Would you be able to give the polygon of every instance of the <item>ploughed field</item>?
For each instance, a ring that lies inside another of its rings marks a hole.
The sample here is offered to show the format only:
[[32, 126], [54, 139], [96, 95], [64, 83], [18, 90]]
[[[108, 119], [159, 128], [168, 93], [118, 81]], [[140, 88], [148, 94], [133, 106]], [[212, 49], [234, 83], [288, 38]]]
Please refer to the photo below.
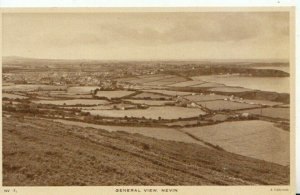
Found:
[[25, 186], [36, 185], [40, 186], [67, 185], [174, 185], [289, 185], [289, 168], [284, 166], [238, 155], [224, 151], [204, 147], [198, 144], [161, 140], [144, 136], [139, 134], [132, 134], [118, 131], [110, 132], [101, 129], [87, 128], [63, 124], [42, 119], [30, 118], [23, 118], [12, 116], [3, 118], [3, 186]]

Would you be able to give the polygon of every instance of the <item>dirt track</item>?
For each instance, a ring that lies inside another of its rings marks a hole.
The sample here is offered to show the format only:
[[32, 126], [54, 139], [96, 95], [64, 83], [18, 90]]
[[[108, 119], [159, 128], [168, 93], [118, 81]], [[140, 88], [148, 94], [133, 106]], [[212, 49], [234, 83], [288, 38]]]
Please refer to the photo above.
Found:
[[266, 185], [289, 184], [289, 169], [286, 167], [222, 151], [209, 149], [196, 144], [190, 144], [172, 141], [160, 140], [139, 135], [122, 132], [110, 132], [103, 130], [70, 126], [36, 118], [24, 119], [13, 116], [9, 118], [3, 118], [3, 185], [7, 186], [52, 185], [176, 185], [251, 185], [255, 184]]

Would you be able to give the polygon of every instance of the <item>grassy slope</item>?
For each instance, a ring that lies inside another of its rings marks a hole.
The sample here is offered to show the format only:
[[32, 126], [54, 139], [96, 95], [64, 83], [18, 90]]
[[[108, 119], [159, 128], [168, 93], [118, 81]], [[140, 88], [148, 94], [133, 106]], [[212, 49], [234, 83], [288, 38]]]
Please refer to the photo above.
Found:
[[289, 184], [289, 169], [286, 167], [237, 155], [221, 151], [211, 150], [196, 144], [189, 144], [171, 141], [159, 140], [136, 134], [130, 134], [123, 132], [110, 132], [88, 128], [75, 127], [38, 119], [23, 119], [12, 116], [11, 118], [3, 118], [3, 185], [8, 186], [14, 185], [18, 186], [39, 185], [233, 185], [274, 184]]

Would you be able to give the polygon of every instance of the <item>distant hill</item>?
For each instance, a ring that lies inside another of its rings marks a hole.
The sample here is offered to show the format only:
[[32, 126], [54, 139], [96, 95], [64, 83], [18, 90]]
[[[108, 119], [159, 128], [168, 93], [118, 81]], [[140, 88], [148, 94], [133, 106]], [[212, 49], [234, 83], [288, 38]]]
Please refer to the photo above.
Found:
[[14, 56], [10, 56], [8, 57], [3, 57], [2, 60], [3, 65], [9, 66], [10, 65], [16, 66], [27, 65], [43, 66], [58, 65], [67, 65], [67, 64], [71, 65], [90, 64], [95, 64], [103, 61], [95, 60], [77, 60], [69, 59], [71, 60], [63, 59], [45, 59], [31, 58], [27, 58]]
[[52, 59], [32, 58], [28, 58], [16, 56], [3, 56], [2, 61], [3, 65], [7, 66], [11, 65], [15, 66], [26, 65], [45, 66], [54, 65], [87, 65], [104, 64], [108, 63], [112, 64], [116, 63], [117, 64], [121, 63], [136, 64], [138, 63], [142, 65], [156, 64], [173, 65], [199, 64], [208, 64], [215, 65], [213, 64], [221, 65], [219, 64], [227, 65], [225, 64], [244, 65], [248, 65], [261, 63], [266, 64], [270, 64], [275, 65], [273, 64], [289, 65], [287, 60], [270, 59], [266, 60], [252, 59], [212, 59], [190, 60], [106, 60], [84, 59]]

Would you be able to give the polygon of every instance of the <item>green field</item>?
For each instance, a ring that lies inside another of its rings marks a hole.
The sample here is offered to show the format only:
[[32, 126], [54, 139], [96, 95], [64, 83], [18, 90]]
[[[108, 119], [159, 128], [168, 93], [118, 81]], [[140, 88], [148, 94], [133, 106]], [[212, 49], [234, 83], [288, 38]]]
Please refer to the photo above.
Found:
[[203, 88], [207, 88], [220, 87], [224, 87], [224, 84], [222, 84], [211, 82], [205, 82], [205, 83], [197, 85], [190, 86], [192, 87]]
[[122, 98], [122, 97], [130, 95], [134, 93], [134, 91], [117, 90], [116, 90], [114, 91], [98, 91], [96, 95], [96, 96], [101, 97], [105, 97], [109, 99], [116, 98]]
[[39, 100], [33, 101], [34, 103], [39, 104], [44, 104], [61, 105], [98, 105], [105, 104], [109, 103], [109, 102], [105, 100], [87, 99], [72, 99], [70, 100]]
[[186, 96], [183, 98], [190, 100], [190, 101], [199, 102], [204, 101], [219, 100], [224, 100], [224, 99], [229, 97], [227, 96], [222, 95], [210, 94], [203, 94], [201, 95], [194, 95]]
[[289, 147], [289, 143], [290, 135], [288, 131], [285, 131], [274, 126], [274, 124], [269, 122], [263, 121], [256, 120], [252, 121], [247, 121], [225, 122], [220, 124], [200, 127], [184, 128], [183, 130], [203, 140], [215, 145], [218, 145], [227, 151], [242, 155], [259, 159], [283, 165], [289, 165], [289, 154], [290, 152]]
[[124, 118], [125, 116], [130, 117], [135, 117], [140, 118], [144, 117], [148, 119], [152, 118], [153, 119], [157, 119], [160, 117], [163, 119], [172, 119], [185, 118], [198, 117], [199, 115], [203, 115], [206, 113], [205, 112], [197, 108], [188, 108], [182, 107], [168, 106], [164, 106], [162, 107], [150, 107], [146, 109], [140, 109], [118, 110], [93, 110], [87, 111], [91, 113], [89, 114], [96, 115], [110, 117], [119, 117]]
[[200, 80], [194, 81], [195, 80], [191, 81], [187, 81], [181, 82], [174, 84], [168, 86], [173, 87], [186, 87], [190, 86], [197, 85], [205, 83], [204, 81], [198, 81]]
[[281, 105], [284, 103], [271, 101], [265, 100], [252, 100], [244, 99], [239, 101], [244, 102], [250, 104], [266, 105], [269, 106]]
[[192, 92], [185, 92], [179, 91], [163, 90], [142, 90], [145, 92], [156, 93], [165, 94], [163, 95], [178, 96], [183, 96], [192, 94]]
[[145, 99], [170, 99], [170, 97], [166, 95], [153, 93], [147, 92], [143, 92], [141, 93], [136, 95], [130, 98]]
[[214, 100], [216, 101], [199, 102], [197, 103], [211, 110], [235, 110], [251, 108], [259, 107], [259, 105], [254, 105], [243, 103], [229, 101], [221, 100]]
[[81, 86], [77, 87], [69, 87], [67, 90], [68, 93], [79, 94], [92, 94], [92, 92], [96, 89], [100, 87], [97, 86]]
[[49, 91], [62, 90], [66, 90], [66, 86], [62, 86], [46, 85], [39, 85], [27, 84], [25, 85], [21, 84], [23, 85], [19, 84], [21, 85], [16, 85], [2, 86], [2, 90], [5, 92], [22, 91], [38, 91], [36, 90], [43, 91]]
[[151, 106], [160, 106], [164, 105], [168, 103], [174, 103], [173, 101], [169, 101], [155, 100], [145, 100], [129, 99], [123, 99], [124, 101], [128, 101], [135, 104], [143, 104]]
[[2, 98], [15, 99], [27, 99], [28, 97], [20, 95], [11, 94], [7, 93], [2, 93]]
[[217, 87], [215, 88], [209, 89], [209, 91], [218, 92], [229, 92], [236, 93], [240, 92], [253, 91], [252, 89], [248, 89], [240, 87]]
[[246, 113], [244, 112], [258, 115], [260, 115], [273, 118], [280, 118], [289, 120], [290, 118], [290, 108], [275, 108], [269, 107], [271, 108], [254, 109], [244, 110], [240, 112]]
[[122, 131], [135, 134], [140, 134], [145, 136], [163, 140], [167, 140], [178, 141], [188, 143], [195, 143], [200, 145], [205, 146], [203, 143], [196, 140], [187, 135], [186, 134], [171, 128], [151, 127], [125, 126], [100, 125], [81, 122], [72, 121], [57, 119], [56, 118], [55, 122], [59, 122], [66, 125], [71, 125], [83, 127], [89, 127], [99, 129], [104, 129], [111, 132], [118, 131]]

